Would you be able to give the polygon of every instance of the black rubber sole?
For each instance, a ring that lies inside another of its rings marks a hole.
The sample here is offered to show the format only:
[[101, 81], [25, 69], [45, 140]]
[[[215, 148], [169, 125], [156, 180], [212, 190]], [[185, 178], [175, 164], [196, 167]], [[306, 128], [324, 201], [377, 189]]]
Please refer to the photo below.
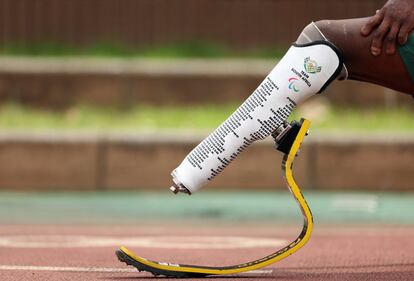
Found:
[[123, 262], [128, 265], [131, 266], [135, 267], [139, 272], [144, 271], [152, 273], [155, 276], [160, 276], [180, 278], [196, 278], [205, 277], [209, 275], [207, 274], [177, 271], [163, 270], [146, 265], [137, 261], [121, 250], [119, 249], [115, 252], [118, 259], [119, 261]]

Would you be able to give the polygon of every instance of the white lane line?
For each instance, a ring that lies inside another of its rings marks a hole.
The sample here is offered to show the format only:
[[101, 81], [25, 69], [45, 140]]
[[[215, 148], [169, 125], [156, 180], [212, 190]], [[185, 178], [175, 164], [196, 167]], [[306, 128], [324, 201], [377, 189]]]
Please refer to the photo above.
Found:
[[242, 274], [250, 275], [251, 274], [269, 274], [273, 273], [273, 270], [269, 269], [270, 270], [255, 270], [247, 272], [241, 273]]
[[379, 206], [378, 197], [374, 195], [347, 195], [343, 195], [337, 196], [333, 198], [331, 204], [331, 208], [336, 211], [351, 212], [376, 213]]
[[26, 266], [6, 265], [0, 265], [0, 270], [4, 270], [27, 271], [41, 271], [64, 272], [99, 272], [103, 273], [108, 272], [124, 272], [128, 273], [135, 272], [139, 272], [135, 269], [129, 268], [116, 268], [94, 267], [65, 267], [43, 266]]
[[[118, 268], [96, 267], [68, 267], [46, 266], [35, 266], [13, 265], [0, 265], [0, 270], [23, 271], [38, 271], [61, 272], [75, 272], [98, 273], [135, 273], [139, 274], [138, 270], [131, 268]], [[240, 273], [243, 274], [249, 274], [247, 275], [256, 274], [269, 274], [274, 271], [270, 269], [268, 270], [256, 270], [248, 272]]]
[[0, 236], [0, 247], [7, 248], [76, 248], [117, 246], [122, 245], [130, 247], [162, 248], [177, 249], [238, 249], [247, 248], [270, 247], [279, 247], [285, 245], [287, 241], [280, 239], [276, 239], [253, 237], [219, 236], [149, 236], [127, 237], [93, 236], [65, 235], [15, 235], [11, 236]]

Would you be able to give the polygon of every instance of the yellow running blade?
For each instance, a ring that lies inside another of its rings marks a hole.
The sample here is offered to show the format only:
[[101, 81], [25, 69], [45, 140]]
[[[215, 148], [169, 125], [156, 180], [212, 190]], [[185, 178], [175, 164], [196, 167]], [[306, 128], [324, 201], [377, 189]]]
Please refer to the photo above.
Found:
[[150, 272], [155, 275], [162, 275], [172, 277], [202, 277], [210, 275], [227, 275], [240, 273], [259, 269], [277, 262], [287, 257], [297, 251], [307, 243], [310, 237], [313, 227], [313, 219], [311, 211], [297, 184], [294, 179], [292, 170], [293, 162], [306, 135], [310, 126], [310, 121], [303, 119], [301, 121], [301, 127], [292, 145], [288, 154], [285, 154], [282, 164], [282, 168], [289, 189], [296, 200], [302, 212], [304, 219], [303, 229], [297, 238], [288, 245], [281, 249], [267, 256], [260, 259], [245, 263], [231, 266], [215, 267], [191, 265], [177, 264], [153, 261], [140, 257], [124, 247], [120, 247], [116, 252], [118, 259], [122, 262], [135, 267], [140, 271], [145, 271]]

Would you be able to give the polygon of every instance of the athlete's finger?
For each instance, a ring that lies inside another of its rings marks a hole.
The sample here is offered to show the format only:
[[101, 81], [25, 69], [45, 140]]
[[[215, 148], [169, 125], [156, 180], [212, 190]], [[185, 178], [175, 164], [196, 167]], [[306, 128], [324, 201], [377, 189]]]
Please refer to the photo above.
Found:
[[371, 51], [372, 55], [376, 56], [380, 55], [382, 51], [383, 41], [385, 36], [388, 32], [390, 28], [390, 24], [388, 19], [384, 19], [380, 25], [374, 32], [374, 34], [371, 45]]
[[401, 27], [398, 34], [398, 43], [402, 45], [403, 45], [407, 42], [409, 33], [412, 28], [408, 22], [405, 22]]
[[369, 19], [365, 25], [361, 28], [361, 34], [364, 36], [368, 36], [374, 29], [376, 27], [382, 22], [384, 15], [384, 14], [381, 9], [381, 11], [377, 11], [377, 13]]
[[397, 37], [400, 28], [400, 24], [398, 22], [394, 22], [390, 30], [386, 36], [386, 53], [387, 55], [391, 55], [395, 54], [396, 49]]

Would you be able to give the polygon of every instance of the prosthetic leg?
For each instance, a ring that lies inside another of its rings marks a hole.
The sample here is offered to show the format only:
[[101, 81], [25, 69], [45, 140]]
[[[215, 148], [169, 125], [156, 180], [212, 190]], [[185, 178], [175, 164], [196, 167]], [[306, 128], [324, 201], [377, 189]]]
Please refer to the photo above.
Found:
[[286, 121], [292, 111], [296, 106], [315, 94], [323, 91], [333, 80], [346, 78], [346, 70], [339, 50], [323, 36], [315, 24], [311, 23], [304, 30], [295, 43], [249, 98], [221, 125], [188, 154], [184, 160], [172, 173], [173, 185], [170, 191], [192, 194], [223, 171], [237, 156], [253, 143], [272, 135], [276, 142], [278, 150], [282, 151], [285, 155], [282, 166], [288, 187], [299, 204], [304, 217], [303, 229], [298, 238], [285, 247], [263, 258], [250, 262], [232, 266], [214, 267], [174, 264], [152, 261], [139, 257], [124, 247], [120, 248], [116, 253], [119, 260], [135, 267], [139, 270], [147, 271], [157, 275], [162, 275], [176, 277], [200, 277], [210, 275], [234, 274], [261, 268], [281, 260], [300, 249], [309, 239], [313, 224], [311, 212], [300, 190], [293, 177], [292, 166], [301, 144], [309, 128], [309, 121], [302, 119], [300, 123], [294, 122], [288, 125]]
[[217, 267], [200, 266], [194, 265], [174, 264], [163, 262], [152, 261], [138, 256], [123, 246], [115, 252], [120, 261], [135, 267], [140, 271], [148, 271], [156, 276], [161, 275], [171, 277], [204, 277], [210, 275], [224, 275], [235, 274], [259, 269], [277, 262], [287, 257], [297, 251], [306, 244], [310, 237], [313, 226], [313, 220], [310, 208], [304, 198], [299, 187], [294, 180], [292, 168], [294, 160], [298, 153], [303, 140], [308, 133], [310, 121], [303, 119], [299, 122], [285, 123], [276, 130], [272, 135], [276, 144], [276, 148], [284, 154], [282, 164], [282, 168], [287, 185], [298, 204], [304, 217], [303, 229], [297, 238], [285, 247], [267, 256], [260, 259], [245, 263], [231, 266]]
[[295, 107], [314, 95], [323, 91], [333, 80], [346, 77], [345, 67], [339, 50], [331, 42], [327, 41], [314, 23], [306, 27], [296, 42], [246, 101], [226, 120], [212, 133], [190, 152], [182, 162], [172, 173], [173, 185], [170, 189], [175, 193], [181, 192], [191, 194], [195, 192], [218, 175], [241, 153], [254, 142], [267, 138], [285, 122]]

